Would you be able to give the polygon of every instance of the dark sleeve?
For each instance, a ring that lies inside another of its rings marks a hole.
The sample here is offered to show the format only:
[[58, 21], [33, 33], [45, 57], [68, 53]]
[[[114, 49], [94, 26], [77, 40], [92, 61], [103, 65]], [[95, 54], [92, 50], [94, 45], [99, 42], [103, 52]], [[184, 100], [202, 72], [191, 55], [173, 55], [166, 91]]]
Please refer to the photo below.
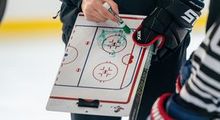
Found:
[[80, 11], [82, 11], [81, 8], [81, 6], [82, 0], [61, 0], [62, 2], [60, 14], [60, 18], [62, 23], [63, 23], [62, 32], [63, 30], [62, 39], [65, 44], [67, 44], [72, 30], [74, 24], [77, 16]]
[[210, 0], [209, 11], [208, 19], [206, 27], [206, 31], [210, 28], [216, 19], [220, 18], [220, 11], [219, 13], [220, 7], [220, 0]]
[[3, 17], [5, 10], [7, 1], [5, 0], [1, 0], [0, 3], [0, 24], [1, 22], [1, 21]]

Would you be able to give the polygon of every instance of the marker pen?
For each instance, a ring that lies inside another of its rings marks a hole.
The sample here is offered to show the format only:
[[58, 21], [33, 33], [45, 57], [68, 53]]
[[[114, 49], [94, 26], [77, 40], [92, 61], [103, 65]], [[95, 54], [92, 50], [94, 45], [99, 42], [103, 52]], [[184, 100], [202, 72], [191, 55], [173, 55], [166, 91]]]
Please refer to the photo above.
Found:
[[122, 27], [125, 33], [130, 34], [131, 32], [131, 30], [119, 16], [118, 14], [113, 11], [110, 5], [106, 2], [103, 4], [103, 8], [104, 6], [112, 15], [116, 17], [117, 21], [117, 23], [118, 23], [120, 27]]

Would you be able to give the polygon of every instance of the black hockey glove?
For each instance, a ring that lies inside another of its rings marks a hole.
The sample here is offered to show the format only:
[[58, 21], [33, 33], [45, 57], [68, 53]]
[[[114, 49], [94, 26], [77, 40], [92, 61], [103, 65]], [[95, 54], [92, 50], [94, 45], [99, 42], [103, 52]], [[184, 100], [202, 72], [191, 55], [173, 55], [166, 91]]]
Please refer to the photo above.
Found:
[[157, 8], [147, 17], [144, 19], [142, 23], [133, 34], [133, 41], [138, 45], [143, 47], [147, 47], [151, 45], [156, 43], [159, 49], [155, 57], [155, 60], [161, 60], [173, 53], [178, 47], [182, 41], [186, 38], [189, 38], [189, 33], [190, 33], [194, 23], [201, 13], [200, 14], [201, 9], [205, 6], [202, 0], [158, 0]]

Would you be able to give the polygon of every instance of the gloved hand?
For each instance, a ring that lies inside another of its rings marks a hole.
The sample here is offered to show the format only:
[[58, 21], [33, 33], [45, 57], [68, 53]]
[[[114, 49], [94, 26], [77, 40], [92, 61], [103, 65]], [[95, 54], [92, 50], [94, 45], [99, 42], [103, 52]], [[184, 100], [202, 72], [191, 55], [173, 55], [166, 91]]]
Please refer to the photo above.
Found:
[[156, 56], [156, 60], [160, 60], [162, 59], [176, 50], [183, 40], [188, 38], [189, 40], [189, 33], [190, 33], [194, 23], [201, 13], [200, 12], [204, 5], [203, 1], [199, 0], [158, 0], [157, 8], [147, 17], [145, 18], [141, 24], [134, 33], [133, 36], [133, 41], [138, 45], [143, 47], [147, 47], [153, 44], [157, 43], [157, 45], [159, 49]]

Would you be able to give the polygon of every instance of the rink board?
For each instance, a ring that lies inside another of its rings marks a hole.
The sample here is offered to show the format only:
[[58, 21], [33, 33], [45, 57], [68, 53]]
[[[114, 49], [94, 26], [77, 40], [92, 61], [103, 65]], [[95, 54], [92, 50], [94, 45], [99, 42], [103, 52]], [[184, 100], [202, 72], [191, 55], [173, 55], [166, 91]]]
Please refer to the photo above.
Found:
[[[110, 21], [103, 23], [95, 23], [86, 20], [83, 14], [79, 14], [74, 27], [68, 44], [55, 82], [47, 105], [47, 110], [86, 114], [91, 114], [113, 116], [128, 116], [130, 112], [133, 101], [144, 65], [149, 55], [149, 50], [145, 48], [145, 49], [135, 45], [132, 41], [132, 34], [125, 34], [122, 29], [118, 27], [118, 25]], [[129, 27], [134, 31], [145, 17], [141, 16], [121, 15], [121, 16]]]

